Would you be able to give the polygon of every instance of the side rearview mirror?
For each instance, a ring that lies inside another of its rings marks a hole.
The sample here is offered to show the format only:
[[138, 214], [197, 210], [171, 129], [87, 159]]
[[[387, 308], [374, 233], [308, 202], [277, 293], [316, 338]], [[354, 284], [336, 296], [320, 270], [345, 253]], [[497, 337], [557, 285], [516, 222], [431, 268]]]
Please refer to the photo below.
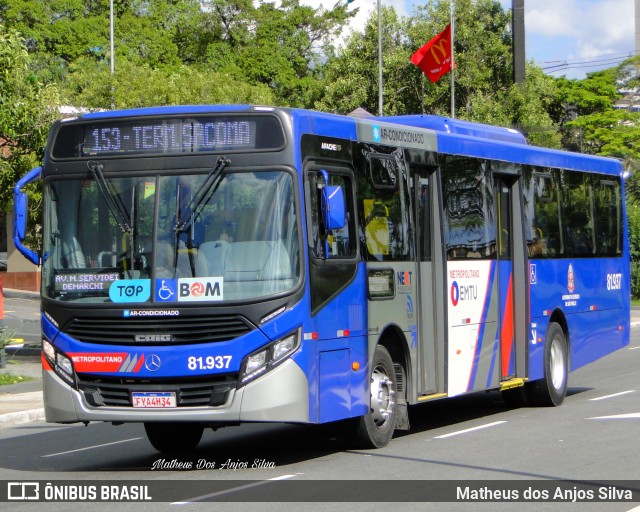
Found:
[[27, 184], [40, 178], [41, 172], [41, 166], [33, 169], [21, 179], [17, 183], [14, 188], [14, 208], [13, 231], [13, 237], [14, 243], [19, 252], [25, 256], [29, 261], [37, 265], [40, 265], [40, 256], [34, 251], [23, 245], [26, 234], [28, 210], [28, 199], [26, 193], [21, 189]]
[[325, 181], [325, 185], [322, 189], [322, 202], [321, 206], [322, 212], [322, 222], [326, 230], [342, 229], [345, 224], [345, 211], [344, 192], [341, 186], [332, 186], [328, 185], [328, 175], [326, 171], [322, 169], [321, 173]]

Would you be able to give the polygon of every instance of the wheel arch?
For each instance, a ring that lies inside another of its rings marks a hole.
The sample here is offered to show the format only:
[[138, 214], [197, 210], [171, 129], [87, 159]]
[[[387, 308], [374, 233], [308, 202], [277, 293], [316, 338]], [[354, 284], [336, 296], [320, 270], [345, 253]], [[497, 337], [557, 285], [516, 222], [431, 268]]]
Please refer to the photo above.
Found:
[[[396, 375], [397, 391], [402, 394], [404, 398], [408, 398], [412, 376], [409, 348], [404, 332], [396, 324], [386, 326], [378, 339], [378, 344], [384, 346], [390, 354], [396, 370]], [[397, 365], [401, 365], [402, 371], [399, 375]]]
[[549, 320], [549, 324], [547, 327], [547, 332], [551, 323], [557, 323], [561, 328], [564, 334], [567, 352], [567, 356], [568, 360], [567, 363], [570, 372], [571, 366], [571, 342], [568, 324], [566, 317], [563, 311], [559, 309], [555, 309], [552, 313]]

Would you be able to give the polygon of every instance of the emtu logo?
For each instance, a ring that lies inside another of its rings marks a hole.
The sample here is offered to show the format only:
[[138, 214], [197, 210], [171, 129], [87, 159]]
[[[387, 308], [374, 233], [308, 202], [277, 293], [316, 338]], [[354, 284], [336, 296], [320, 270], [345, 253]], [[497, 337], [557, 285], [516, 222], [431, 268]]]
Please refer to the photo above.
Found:
[[458, 304], [460, 297], [459, 287], [456, 281], [454, 281], [451, 286], [451, 290], [450, 293], [451, 297], [451, 301], [454, 307]]
[[460, 301], [474, 301], [478, 299], [478, 285], [467, 285], [459, 286], [457, 281], [453, 281], [450, 292], [451, 300], [454, 307], [457, 306]]

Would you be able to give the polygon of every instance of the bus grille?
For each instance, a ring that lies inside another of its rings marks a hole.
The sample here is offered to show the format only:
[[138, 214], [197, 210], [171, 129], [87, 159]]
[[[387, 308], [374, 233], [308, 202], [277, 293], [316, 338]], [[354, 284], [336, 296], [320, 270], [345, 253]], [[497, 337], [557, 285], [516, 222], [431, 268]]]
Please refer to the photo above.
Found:
[[63, 331], [74, 338], [87, 343], [112, 344], [132, 344], [149, 346], [156, 345], [168, 345], [191, 344], [226, 341], [234, 339], [256, 329], [247, 319], [239, 315], [219, 315], [217, 316], [190, 316], [166, 318], [149, 318], [123, 319], [122, 317], [72, 318]]
[[221, 406], [227, 402], [230, 391], [237, 386], [237, 375], [216, 377], [209, 376], [205, 379], [192, 381], [186, 380], [172, 380], [154, 381], [139, 379], [93, 378], [87, 375], [77, 374], [77, 387], [84, 395], [89, 405], [96, 407], [132, 407], [131, 398], [133, 392], [176, 392], [177, 407], [202, 407]]

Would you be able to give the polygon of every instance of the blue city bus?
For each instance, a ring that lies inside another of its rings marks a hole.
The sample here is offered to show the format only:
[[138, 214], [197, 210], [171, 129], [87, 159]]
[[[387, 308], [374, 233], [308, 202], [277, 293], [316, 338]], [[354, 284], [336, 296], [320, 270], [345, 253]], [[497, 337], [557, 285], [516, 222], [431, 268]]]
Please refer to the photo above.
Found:
[[[41, 266], [42, 324], [45, 410], [47, 422], [143, 423], [150, 442], [159, 452], [195, 449], [206, 427], [217, 428], [248, 422], [334, 423], [355, 446], [380, 447], [387, 445], [396, 429], [409, 430], [408, 405], [485, 390], [500, 390], [508, 403], [556, 406], [564, 401], [569, 372], [629, 344], [630, 287], [623, 168], [614, 160], [529, 146], [518, 131], [425, 115], [359, 118], [294, 109], [231, 105], [163, 107], [92, 113], [53, 124], [43, 163], [16, 184], [14, 242], [27, 258]], [[24, 185], [41, 179], [43, 190], [42, 252], [24, 247], [27, 205]]]

